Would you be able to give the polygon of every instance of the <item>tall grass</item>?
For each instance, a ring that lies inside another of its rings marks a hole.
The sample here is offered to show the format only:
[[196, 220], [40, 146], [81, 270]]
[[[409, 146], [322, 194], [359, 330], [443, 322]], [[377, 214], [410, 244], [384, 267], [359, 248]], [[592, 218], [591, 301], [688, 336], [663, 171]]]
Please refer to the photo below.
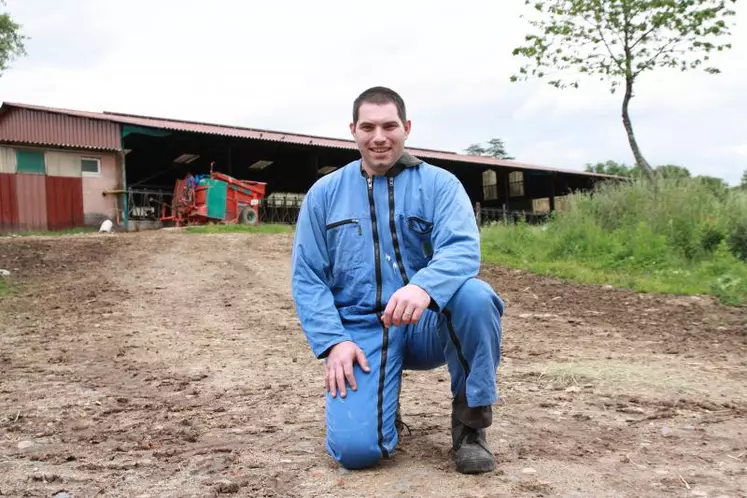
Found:
[[566, 211], [555, 213], [549, 222], [540, 226], [496, 224], [483, 230], [483, 249], [487, 261], [586, 283], [603, 283], [644, 291], [686, 294], [713, 294], [725, 303], [734, 305], [747, 303], [747, 192], [732, 190], [718, 190], [691, 179], [660, 179], [656, 190], [644, 180], [635, 180], [631, 183], [602, 185], [592, 193], [575, 194], [570, 197]]

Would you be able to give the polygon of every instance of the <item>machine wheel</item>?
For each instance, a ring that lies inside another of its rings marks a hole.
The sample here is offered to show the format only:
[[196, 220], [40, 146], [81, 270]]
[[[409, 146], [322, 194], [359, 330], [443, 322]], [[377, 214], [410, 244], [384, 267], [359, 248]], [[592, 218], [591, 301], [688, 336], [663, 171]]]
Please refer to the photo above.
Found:
[[245, 206], [241, 208], [241, 210], [238, 219], [238, 224], [251, 225], [259, 225], [259, 215], [256, 208], [249, 206]]

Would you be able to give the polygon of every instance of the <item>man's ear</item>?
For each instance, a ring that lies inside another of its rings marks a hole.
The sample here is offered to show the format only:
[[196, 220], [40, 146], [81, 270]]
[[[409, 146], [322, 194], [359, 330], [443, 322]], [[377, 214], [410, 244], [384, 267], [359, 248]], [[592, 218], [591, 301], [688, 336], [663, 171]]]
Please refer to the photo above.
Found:
[[355, 133], [355, 123], [352, 123], [352, 121], [349, 125], [350, 131], [353, 136]]
[[411, 122], [412, 121], [408, 120], [404, 123], [405, 137], [406, 140], [409, 136], [411, 129]]

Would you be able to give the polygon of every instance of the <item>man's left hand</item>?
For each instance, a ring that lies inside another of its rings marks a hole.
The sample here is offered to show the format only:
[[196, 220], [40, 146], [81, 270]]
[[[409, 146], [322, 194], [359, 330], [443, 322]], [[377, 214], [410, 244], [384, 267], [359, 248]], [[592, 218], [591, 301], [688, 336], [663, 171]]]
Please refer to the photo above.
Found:
[[408, 284], [397, 291], [393, 294], [387, 305], [383, 315], [382, 320], [385, 326], [390, 328], [393, 323], [396, 326], [417, 323], [423, 313], [430, 303], [431, 298], [427, 292], [421, 288], [412, 284]]

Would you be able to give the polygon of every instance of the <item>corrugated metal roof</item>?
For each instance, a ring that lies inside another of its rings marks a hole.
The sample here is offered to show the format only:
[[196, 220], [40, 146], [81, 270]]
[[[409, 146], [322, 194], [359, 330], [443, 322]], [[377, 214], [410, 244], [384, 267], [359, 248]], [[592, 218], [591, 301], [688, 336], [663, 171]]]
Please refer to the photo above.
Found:
[[[348, 140], [267, 130], [145, 116], [110, 112], [101, 113], [6, 102], [1, 109], [15, 108], [86, 119], [105, 121], [122, 125], [131, 125], [166, 130], [197, 133], [239, 138], [298, 144], [303, 145], [351, 150], [358, 150], [354, 140]], [[437, 159], [463, 163], [505, 167], [523, 170], [534, 170], [565, 173], [586, 176], [613, 178], [617, 177], [602, 174], [543, 166], [514, 161], [499, 160], [491, 157], [475, 156], [445, 151], [407, 147], [410, 153], [423, 159]], [[2, 120], [0, 117], [0, 140], [7, 140], [3, 131]], [[108, 146], [114, 146], [113, 139], [109, 136]], [[50, 135], [51, 144], [59, 144]], [[121, 146], [118, 142], [113, 150], [119, 150]], [[64, 127], [65, 123], [61, 121], [57, 123]], [[74, 146], [84, 146], [79, 143]]]
[[3, 112], [0, 118], [0, 137], [3, 141], [36, 145], [50, 145], [102, 150], [120, 150], [121, 144], [119, 125], [109, 120], [103, 120], [99, 118], [89, 118], [82, 121], [81, 116], [51, 110], [33, 109], [27, 106], [20, 106], [16, 105], [7, 110], [3, 105]]

